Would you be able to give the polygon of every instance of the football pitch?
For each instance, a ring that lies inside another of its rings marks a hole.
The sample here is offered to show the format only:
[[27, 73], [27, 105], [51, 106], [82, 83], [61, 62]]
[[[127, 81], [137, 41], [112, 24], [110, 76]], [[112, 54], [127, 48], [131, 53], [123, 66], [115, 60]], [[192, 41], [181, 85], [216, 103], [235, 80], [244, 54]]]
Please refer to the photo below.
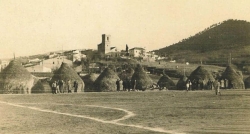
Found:
[[63, 133], [106, 134], [123, 134], [130, 133], [137, 134], [176, 133], [190, 133], [198, 134], [202, 133], [206, 134], [213, 133], [221, 134], [230, 133], [250, 133], [250, 91], [246, 90], [221, 90], [222, 96], [215, 95], [214, 91], [157, 91], [135, 92], [105, 92], [101, 93], [55, 94], [9, 95], [0, 95], [0, 133], [13, 134], [26, 133], [30, 134], [37, 133], [48, 133], [52, 134]]

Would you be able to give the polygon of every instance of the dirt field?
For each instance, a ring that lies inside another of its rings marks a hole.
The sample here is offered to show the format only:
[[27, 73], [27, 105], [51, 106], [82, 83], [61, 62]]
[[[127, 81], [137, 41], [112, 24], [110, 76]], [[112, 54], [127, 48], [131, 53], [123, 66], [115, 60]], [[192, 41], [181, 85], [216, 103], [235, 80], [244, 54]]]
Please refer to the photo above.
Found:
[[222, 90], [222, 96], [216, 96], [214, 91], [192, 91], [188, 92], [182, 91], [158, 91], [134, 92], [91, 93], [69, 94], [55, 94], [57, 95], [47, 94], [19, 95], [0, 95], [0, 133], [15, 134], [26, 133], [30, 134], [37, 133], [75, 133], [94, 134], [139, 133], [143, 134], [166, 133], [177, 133], [206, 134], [215, 133], [220, 134], [231, 133], [250, 133], [250, 91], [246, 90]]

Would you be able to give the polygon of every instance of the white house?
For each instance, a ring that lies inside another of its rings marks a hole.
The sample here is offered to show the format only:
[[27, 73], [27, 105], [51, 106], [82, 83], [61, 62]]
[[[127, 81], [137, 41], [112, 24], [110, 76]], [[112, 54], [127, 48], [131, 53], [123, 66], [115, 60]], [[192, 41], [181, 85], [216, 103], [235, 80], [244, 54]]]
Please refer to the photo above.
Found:
[[43, 60], [42, 64], [44, 65], [42, 66], [49, 68], [53, 70], [59, 68], [60, 68], [60, 67], [62, 63], [62, 62], [66, 63], [70, 66], [72, 66], [72, 61], [65, 58], [67, 57], [63, 56], [58, 56], [60, 57], [50, 58], [52, 59]]
[[52, 72], [52, 69], [47, 67], [45, 67], [42, 65], [37, 65], [35, 66], [27, 67], [26, 69], [30, 72]]
[[77, 61], [81, 61], [82, 58], [86, 58], [86, 55], [79, 53], [74, 53], [73, 56], [73, 62]]
[[145, 48], [135, 47], [131, 49], [129, 49], [129, 53], [131, 57], [141, 57], [139, 56], [144, 57], [145, 55]]
[[59, 55], [55, 53], [54, 53], [50, 53], [49, 58], [53, 58], [57, 56]]
[[144, 61], [148, 61], [153, 62], [156, 60], [157, 60], [158, 56], [157, 54], [156, 56], [154, 52], [146, 52], [144, 57], [143, 58]]
[[37, 58], [29, 60], [29, 63], [37, 63], [41, 62], [41, 60]]

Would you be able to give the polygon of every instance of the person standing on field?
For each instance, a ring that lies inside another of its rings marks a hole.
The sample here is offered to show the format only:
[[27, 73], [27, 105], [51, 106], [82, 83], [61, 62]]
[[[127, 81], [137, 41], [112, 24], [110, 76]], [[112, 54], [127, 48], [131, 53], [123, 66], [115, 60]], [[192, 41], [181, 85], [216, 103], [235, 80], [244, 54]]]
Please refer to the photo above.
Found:
[[69, 79], [67, 82], [67, 87], [68, 93], [71, 93], [71, 83]]
[[130, 91], [131, 87], [131, 80], [128, 79], [127, 84], [128, 91]]
[[221, 83], [219, 84], [221, 84], [221, 88], [224, 89], [224, 79], [221, 79]]
[[123, 89], [123, 91], [126, 91], [127, 87], [127, 82], [126, 84], [127, 80], [126, 79], [122, 81]]
[[52, 94], [56, 94], [56, 81], [52, 83]]
[[[189, 79], [189, 90], [191, 90], [195, 89], [194, 85], [195, 87], [195, 84], [192, 84], [192, 83]], [[193, 85], [193, 89], [192, 87]], [[195, 83], [195, 80], [194, 81]]]
[[60, 93], [59, 88], [59, 79], [56, 83], [56, 93]]
[[64, 92], [63, 86], [64, 84], [63, 80], [59, 80], [58, 85], [59, 83], [59, 89], [61, 93], [65, 93]]
[[118, 91], [120, 91], [120, 80], [118, 78], [116, 82], [117, 90]]
[[78, 82], [76, 81], [74, 81], [74, 87], [73, 85], [74, 89], [75, 94], [76, 93], [78, 89]]
[[225, 89], [228, 89], [228, 81], [229, 80], [225, 79]]
[[190, 87], [189, 82], [188, 80], [186, 83], [186, 91], [190, 90], [189, 89], [189, 85]]
[[220, 89], [220, 85], [221, 87], [220, 82], [218, 79], [217, 84], [217, 86], [215, 90], [216, 95], [219, 93], [221, 96]]

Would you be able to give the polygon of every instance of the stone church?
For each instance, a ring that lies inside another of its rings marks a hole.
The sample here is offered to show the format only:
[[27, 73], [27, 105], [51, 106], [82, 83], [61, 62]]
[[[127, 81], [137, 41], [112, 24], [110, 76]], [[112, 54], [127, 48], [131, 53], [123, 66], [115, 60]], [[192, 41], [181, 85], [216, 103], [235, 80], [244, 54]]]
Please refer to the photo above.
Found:
[[117, 48], [116, 47], [112, 47], [111, 44], [111, 40], [110, 42], [111, 36], [106, 34], [102, 34], [102, 41], [99, 45], [98, 43], [98, 53], [100, 54], [104, 54], [105, 55], [109, 54], [113, 52], [117, 52]]

